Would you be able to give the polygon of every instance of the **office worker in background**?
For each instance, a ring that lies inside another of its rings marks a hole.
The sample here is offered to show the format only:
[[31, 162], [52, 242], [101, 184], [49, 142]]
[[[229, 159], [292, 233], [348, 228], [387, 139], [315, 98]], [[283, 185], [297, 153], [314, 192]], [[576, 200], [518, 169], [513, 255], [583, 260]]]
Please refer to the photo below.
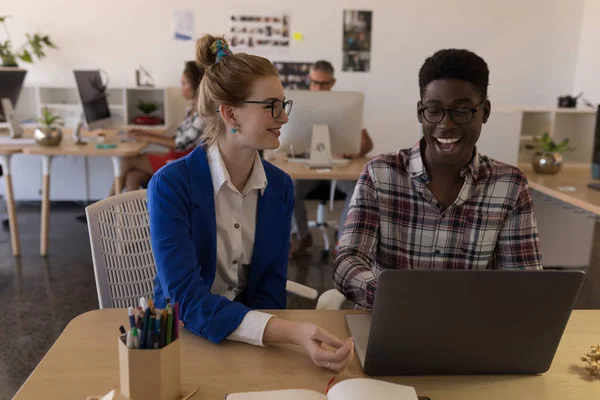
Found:
[[[307, 212], [304, 200], [307, 195], [319, 185], [320, 181], [310, 180], [298, 180], [294, 182], [295, 196], [295, 203], [294, 216], [298, 231], [298, 239], [295, 243], [290, 253], [290, 258], [296, 258], [301, 257], [307, 254], [307, 250], [312, 246], [313, 239], [308, 226]], [[309, 87], [311, 91], [331, 91], [336, 81], [334, 74], [334, 67], [327, 61], [321, 60], [313, 64], [310, 69], [309, 76]], [[351, 198], [353, 194], [356, 183], [356, 181], [350, 181], [338, 180], [335, 188], [346, 195], [344, 208], [340, 215], [338, 233], [343, 229]], [[361, 132], [361, 142], [360, 149], [358, 154], [344, 154], [343, 156], [350, 159], [364, 157], [373, 147], [372, 141], [366, 129], [363, 128]]]
[[334, 284], [345, 296], [363, 308], [373, 307], [379, 272], [386, 269], [542, 269], [541, 256], [534, 210], [527, 179], [517, 168], [498, 162], [478, 153], [476, 146], [482, 127], [490, 117], [491, 105], [487, 97], [489, 74], [487, 63], [471, 51], [451, 49], [439, 51], [425, 61], [419, 73], [420, 100], [417, 104], [417, 117], [423, 128], [423, 137], [413, 148], [375, 157], [366, 165], [358, 182], [334, 264]]
[[[189, 154], [199, 142], [202, 132], [203, 124], [198, 112], [197, 102], [199, 85], [204, 74], [203, 68], [199, 66], [193, 61], [187, 61], [180, 82], [182, 96], [191, 103], [186, 112], [186, 117], [181, 123], [164, 134], [160, 134], [139, 129], [133, 129], [128, 132], [128, 136], [137, 140], [163, 146], [169, 149], [168, 153], [147, 154], [125, 159], [124, 173], [122, 177], [124, 181], [123, 186], [127, 192], [139, 189], [141, 185], [147, 184], [155, 172], [167, 163]], [[114, 184], [110, 194], [114, 196]]]
[[[158, 306], [165, 306], [166, 297], [181, 304], [181, 320], [190, 331], [217, 343], [225, 339], [240, 341], [259, 346], [269, 343], [288, 343], [302, 346], [315, 365], [338, 371], [344, 369], [353, 356], [353, 340], [343, 341], [312, 324], [279, 319], [255, 309], [284, 309], [286, 305], [286, 289], [291, 219], [294, 202], [292, 181], [288, 175], [259, 157], [258, 150], [279, 148], [280, 127], [287, 122], [292, 102], [286, 99], [276, 69], [266, 58], [245, 54], [232, 54], [225, 40], [207, 35], [198, 40], [197, 55], [198, 63], [206, 67], [199, 94], [199, 111], [205, 123], [201, 144], [191, 154], [164, 167], [151, 180], [148, 188], [151, 240], [157, 268], [154, 296]], [[332, 346], [334, 351], [321, 348], [322, 342]]]

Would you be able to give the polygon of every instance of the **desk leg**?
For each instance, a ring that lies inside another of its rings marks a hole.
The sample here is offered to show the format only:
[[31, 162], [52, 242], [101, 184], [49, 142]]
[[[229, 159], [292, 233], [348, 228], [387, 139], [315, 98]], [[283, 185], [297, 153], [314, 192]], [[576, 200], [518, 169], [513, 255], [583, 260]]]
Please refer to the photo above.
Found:
[[0, 155], [0, 164], [2, 166], [6, 190], [6, 202], [9, 221], [11, 243], [13, 255], [16, 256], [20, 256], [21, 251], [20, 246], [18, 223], [16, 215], [16, 208], [14, 198], [10, 165], [11, 155]]
[[49, 198], [50, 194], [50, 173], [52, 156], [43, 155], [42, 160], [43, 183], [42, 190], [42, 204], [41, 227], [40, 252], [41, 256], [47, 256], [48, 252], [48, 242], [49, 224], [50, 202]]
[[115, 189], [115, 194], [117, 195], [121, 193], [123, 189], [123, 176], [124, 162], [123, 157], [116, 156], [112, 156], [111, 159], [112, 159], [115, 179], [114, 181]]

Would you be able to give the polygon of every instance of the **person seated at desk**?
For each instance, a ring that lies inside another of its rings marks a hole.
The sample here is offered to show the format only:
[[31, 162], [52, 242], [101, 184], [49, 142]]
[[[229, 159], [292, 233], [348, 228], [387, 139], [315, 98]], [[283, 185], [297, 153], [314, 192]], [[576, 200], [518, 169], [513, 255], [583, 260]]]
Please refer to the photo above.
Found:
[[[320, 181], [316, 180], [294, 180], [295, 198], [295, 203], [294, 216], [298, 231], [298, 240], [294, 245], [290, 253], [290, 258], [297, 258], [307, 254], [307, 249], [312, 246], [313, 239], [308, 226], [307, 212], [304, 200], [308, 194], [312, 191], [319, 185]], [[309, 89], [312, 91], [331, 91], [336, 81], [334, 74], [334, 69], [330, 62], [321, 60], [313, 64], [310, 69], [309, 76], [310, 84]], [[356, 181], [338, 180], [335, 188], [346, 195], [344, 207], [340, 215], [338, 233], [342, 230], [356, 183]], [[363, 128], [361, 132], [361, 142], [359, 154], [344, 154], [343, 157], [351, 159], [364, 157], [373, 147], [372, 141], [366, 129]]]
[[[279, 148], [280, 127], [287, 122], [292, 102], [286, 99], [275, 67], [266, 58], [245, 54], [232, 54], [225, 40], [206, 35], [197, 42], [197, 62], [206, 67], [199, 94], [199, 111], [205, 122], [201, 145], [186, 157], [170, 163], [155, 174], [148, 187], [151, 242], [157, 268], [154, 295], [157, 306], [164, 306], [167, 298], [180, 303], [182, 320], [190, 331], [215, 343], [227, 339], [262, 346], [268, 343], [288, 343], [302, 346], [315, 365], [338, 371], [343, 370], [352, 358], [354, 349], [352, 339], [342, 341], [313, 324], [280, 319], [255, 309], [284, 309], [286, 305], [286, 287], [292, 210], [294, 205], [292, 181], [288, 175], [260, 157], [257, 150]], [[321, 348], [322, 342], [332, 346], [334, 351]]]
[[[136, 140], [164, 146], [169, 149], [168, 153], [148, 154], [124, 159], [125, 166], [122, 178], [124, 182], [122, 186], [127, 191], [138, 190], [142, 185], [146, 185], [154, 173], [169, 162], [189, 154], [199, 142], [202, 132], [203, 124], [197, 110], [198, 89], [204, 73], [203, 69], [193, 61], [188, 61], [181, 77], [181, 93], [184, 98], [192, 103], [187, 110], [185, 119], [176, 127], [174, 137], [169, 137], [169, 132], [161, 134], [139, 129], [128, 130], [128, 137]], [[110, 196], [115, 194], [114, 184], [112, 185]]]
[[482, 127], [490, 117], [491, 105], [487, 97], [489, 74], [487, 63], [476, 54], [466, 50], [449, 49], [439, 51], [425, 61], [419, 72], [420, 100], [417, 104], [417, 117], [423, 128], [423, 137], [413, 148], [375, 157], [365, 167], [356, 187], [334, 265], [334, 286], [359, 307], [373, 308], [379, 272], [386, 269], [542, 269], [541, 256], [532, 200], [526, 176], [516, 168], [491, 159], [478, 153], [476, 146]]

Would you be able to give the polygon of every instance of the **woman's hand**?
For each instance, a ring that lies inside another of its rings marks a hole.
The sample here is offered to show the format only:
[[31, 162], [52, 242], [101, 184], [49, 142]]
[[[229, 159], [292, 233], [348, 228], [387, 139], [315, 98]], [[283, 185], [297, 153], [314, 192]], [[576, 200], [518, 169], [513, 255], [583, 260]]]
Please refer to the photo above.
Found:
[[[287, 343], [299, 345], [303, 348], [316, 366], [330, 369], [330, 370], [339, 372], [343, 371], [353, 358], [354, 354], [354, 343], [352, 337], [343, 341], [312, 323], [291, 321], [277, 318], [271, 318], [266, 325], [263, 335], [263, 343]], [[329, 345], [332, 349], [323, 348], [323, 344]]]
[[127, 132], [127, 136], [130, 138], [138, 140], [144, 139], [147, 135], [147, 134], [144, 130], [138, 129], [131, 129]]
[[[298, 324], [297, 328], [294, 333], [294, 342], [304, 348], [315, 365], [339, 372], [343, 371], [353, 358], [354, 354], [354, 343], [352, 337], [343, 341], [319, 327], [311, 323], [302, 322]], [[322, 347], [323, 343], [328, 345], [334, 349], [332, 350]]]

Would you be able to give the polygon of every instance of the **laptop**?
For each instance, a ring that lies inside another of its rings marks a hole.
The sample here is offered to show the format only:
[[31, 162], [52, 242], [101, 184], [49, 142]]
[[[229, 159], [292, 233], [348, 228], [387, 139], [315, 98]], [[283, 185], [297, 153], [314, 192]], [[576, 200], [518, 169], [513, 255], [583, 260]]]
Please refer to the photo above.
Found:
[[346, 323], [350, 333], [354, 338], [356, 354], [365, 373], [374, 376], [446, 374], [536, 374], [546, 372], [550, 366], [586, 274], [580, 271], [516, 271], [396, 270], [385, 270], [379, 276], [373, 312], [368, 314], [346, 314]]

